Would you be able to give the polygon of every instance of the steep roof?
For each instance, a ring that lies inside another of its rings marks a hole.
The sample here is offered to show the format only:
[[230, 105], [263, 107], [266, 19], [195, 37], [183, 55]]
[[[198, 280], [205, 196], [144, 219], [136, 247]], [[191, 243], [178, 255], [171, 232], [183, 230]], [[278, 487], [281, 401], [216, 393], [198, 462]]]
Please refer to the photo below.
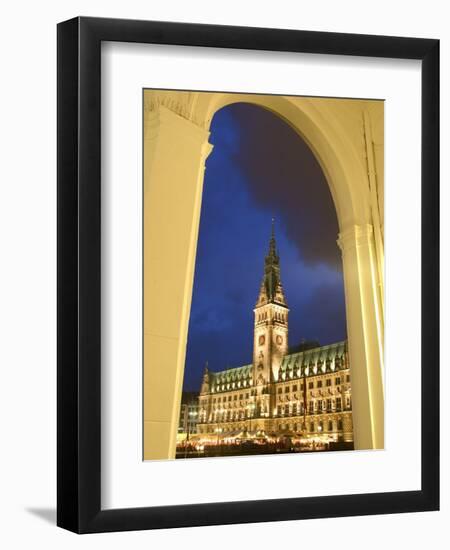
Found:
[[[334, 372], [346, 368], [346, 363], [344, 357], [347, 351], [347, 340], [327, 345], [305, 350], [299, 352], [288, 354], [283, 358], [279, 371], [278, 380], [285, 380], [298, 378], [304, 376], [311, 376], [330, 372]], [[219, 391], [226, 391], [232, 389], [249, 387], [249, 383], [253, 375], [253, 364], [248, 364], [243, 366], [228, 369], [218, 372], [208, 371], [209, 379], [212, 387]]]
[[296, 377], [306, 375], [320, 374], [340, 369], [344, 367], [344, 356], [347, 350], [347, 340], [306, 350], [286, 355], [283, 359], [280, 368], [279, 377]]
[[254, 365], [250, 364], [239, 367], [227, 369], [219, 372], [209, 372], [210, 378], [211, 381], [217, 384], [221, 384], [225, 383], [234, 382], [246, 379], [250, 379], [252, 376], [252, 369]]

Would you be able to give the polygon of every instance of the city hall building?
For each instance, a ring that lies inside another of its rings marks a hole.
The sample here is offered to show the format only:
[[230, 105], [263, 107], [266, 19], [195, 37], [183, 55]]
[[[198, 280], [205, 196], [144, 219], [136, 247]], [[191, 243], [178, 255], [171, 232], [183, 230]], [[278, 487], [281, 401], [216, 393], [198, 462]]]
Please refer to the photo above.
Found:
[[324, 346], [300, 345], [298, 349], [290, 353], [288, 349], [288, 318], [289, 312], [280, 277], [280, 260], [277, 252], [273, 226], [268, 255], [265, 259], [264, 274], [254, 312], [254, 332], [253, 359], [250, 364], [217, 372], [205, 368], [198, 404], [197, 435], [206, 439], [232, 441], [232, 439], [297, 437], [307, 442], [344, 442], [349, 443], [353, 441], [351, 386], [347, 345], [346, 341], [339, 342]]

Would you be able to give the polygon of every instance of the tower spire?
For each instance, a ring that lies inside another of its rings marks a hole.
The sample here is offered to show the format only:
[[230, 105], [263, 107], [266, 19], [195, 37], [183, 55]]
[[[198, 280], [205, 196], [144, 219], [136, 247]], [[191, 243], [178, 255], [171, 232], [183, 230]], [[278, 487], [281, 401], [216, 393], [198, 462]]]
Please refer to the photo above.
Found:
[[257, 305], [264, 303], [278, 303], [282, 305], [286, 305], [286, 303], [280, 277], [280, 264], [279, 255], [277, 254], [275, 234], [275, 221], [272, 216], [271, 238], [270, 236], [268, 255], [265, 258], [264, 274], [261, 286]]
[[272, 221], [271, 238], [269, 244], [269, 256], [276, 256], [276, 249], [275, 230], [275, 222], [274, 217], [272, 217]]

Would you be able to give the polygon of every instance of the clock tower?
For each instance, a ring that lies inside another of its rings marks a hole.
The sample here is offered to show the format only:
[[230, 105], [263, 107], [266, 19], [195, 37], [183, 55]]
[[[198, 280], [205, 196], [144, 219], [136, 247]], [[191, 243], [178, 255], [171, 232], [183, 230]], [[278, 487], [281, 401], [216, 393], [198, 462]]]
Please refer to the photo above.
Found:
[[288, 309], [280, 277], [280, 262], [276, 247], [274, 228], [274, 220], [272, 220], [272, 231], [268, 253], [265, 259], [264, 272], [259, 294], [254, 310], [254, 344], [253, 353], [254, 383], [259, 393], [265, 393], [264, 386], [278, 379], [278, 372], [283, 358], [288, 352]]

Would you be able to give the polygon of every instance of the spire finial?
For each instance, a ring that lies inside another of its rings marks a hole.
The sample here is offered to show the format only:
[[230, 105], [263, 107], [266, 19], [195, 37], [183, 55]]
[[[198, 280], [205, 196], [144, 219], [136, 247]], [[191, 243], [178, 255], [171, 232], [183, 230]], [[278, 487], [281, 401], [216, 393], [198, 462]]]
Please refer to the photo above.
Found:
[[271, 236], [269, 244], [269, 256], [276, 256], [276, 251], [275, 230], [275, 219], [272, 215], [271, 234]]

